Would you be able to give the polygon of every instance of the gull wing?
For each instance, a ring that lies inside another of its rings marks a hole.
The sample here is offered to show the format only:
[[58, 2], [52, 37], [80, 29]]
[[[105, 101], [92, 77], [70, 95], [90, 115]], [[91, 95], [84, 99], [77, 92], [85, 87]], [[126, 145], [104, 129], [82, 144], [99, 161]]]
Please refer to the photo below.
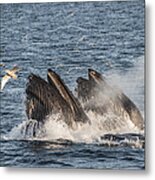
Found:
[[3, 77], [1, 81], [0, 91], [1, 89], [2, 91], [5, 85], [9, 80], [11, 77], [7, 75], [3, 76]]
[[15, 73], [21, 70], [18, 66], [14, 66], [10, 71], [13, 73]]
[[17, 75], [15, 73], [19, 71], [21, 69], [19, 67], [15, 66], [10, 70], [5, 70], [5, 71], [8, 75], [14, 79], [17, 79]]

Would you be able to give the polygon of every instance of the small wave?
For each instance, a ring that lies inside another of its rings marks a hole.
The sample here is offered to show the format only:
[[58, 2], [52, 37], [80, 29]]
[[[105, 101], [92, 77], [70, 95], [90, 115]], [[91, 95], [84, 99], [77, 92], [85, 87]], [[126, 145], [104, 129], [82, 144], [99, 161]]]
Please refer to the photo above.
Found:
[[[115, 121], [113, 123], [110, 117], [104, 119], [100, 117], [100, 121], [95, 115], [94, 117], [92, 111], [91, 113], [91, 122], [93, 123], [89, 124], [79, 125], [77, 129], [75, 130], [72, 129], [67, 126], [65, 122], [59, 119], [59, 114], [53, 115], [47, 118], [46, 122], [44, 125], [35, 120], [28, 120], [24, 121], [20, 124], [12, 129], [9, 134], [3, 137], [3, 139], [8, 140], [23, 140], [53, 142], [58, 143], [58, 144], [63, 142], [84, 143], [89, 143], [87, 144], [93, 143], [98, 144], [104, 146], [129, 146], [135, 148], [143, 148], [144, 146], [144, 142], [143, 133], [138, 131], [136, 128], [134, 129], [132, 124], [129, 123], [125, 125], [125, 124], [121, 122], [119, 118], [115, 119]], [[112, 129], [109, 128], [109, 121], [113, 126], [113, 124], [114, 123], [116, 128]], [[123, 128], [120, 126], [124, 126]]]
[[109, 147], [118, 146], [128, 147], [137, 148], [144, 148], [145, 144], [145, 140], [144, 135], [140, 134], [132, 133], [126, 133], [122, 134], [107, 134], [101, 137], [100, 141], [100, 145], [109, 146]]

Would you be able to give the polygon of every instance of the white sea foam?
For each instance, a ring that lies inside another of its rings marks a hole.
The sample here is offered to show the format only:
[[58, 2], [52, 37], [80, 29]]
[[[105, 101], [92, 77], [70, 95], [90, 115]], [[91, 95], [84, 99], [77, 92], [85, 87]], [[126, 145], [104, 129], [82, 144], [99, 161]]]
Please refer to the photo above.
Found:
[[[28, 140], [43, 140], [52, 141], [58, 139], [65, 139], [70, 140], [74, 142], [84, 142], [86, 143], [101, 142], [103, 143], [105, 141], [101, 141], [100, 137], [106, 134], [114, 134], [133, 133], [137, 133], [137, 134], [141, 133], [130, 121], [125, 123], [124, 122], [124, 121], [117, 117], [113, 117], [109, 115], [105, 116], [104, 118], [98, 115], [95, 115], [93, 112], [89, 111], [89, 116], [91, 120], [91, 124], [85, 124], [81, 125], [79, 124], [78, 128], [74, 130], [67, 126], [65, 122], [59, 119], [59, 114], [53, 115], [49, 117], [48, 118], [43, 126], [37, 126], [36, 130], [34, 127], [37, 122], [35, 121], [37, 120], [30, 120], [24, 121], [20, 124], [12, 129], [10, 133], [6, 136], [4, 137], [5, 139]], [[35, 138], [34, 135], [34, 131], [35, 129]]]

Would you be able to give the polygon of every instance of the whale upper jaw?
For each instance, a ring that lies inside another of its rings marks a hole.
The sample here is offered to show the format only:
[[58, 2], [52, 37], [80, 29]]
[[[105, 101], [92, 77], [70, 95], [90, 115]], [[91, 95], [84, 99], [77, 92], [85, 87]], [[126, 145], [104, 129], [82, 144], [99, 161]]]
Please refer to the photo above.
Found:
[[63, 98], [67, 101], [67, 99], [69, 95], [69, 91], [67, 87], [58, 74], [56, 74], [53, 70], [49, 69], [48, 70], [47, 77], [49, 84], [55, 87], [59, 92]]
[[90, 81], [93, 81], [99, 84], [102, 82], [103, 84], [104, 78], [101, 74], [96, 71], [92, 69], [88, 69], [88, 76]]
[[69, 106], [71, 109], [72, 115], [75, 122], [88, 123], [86, 122], [90, 123], [89, 119], [85, 113], [79, 101], [78, 100], [69, 89], [65, 84], [58, 74], [52, 70], [50, 69], [48, 69], [48, 74], [47, 76], [49, 84], [51, 84], [51, 85], [56, 87], [60, 94]]
[[111, 86], [107, 83], [106, 79], [103, 75], [96, 71], [92, 69], [88, 69], [88, 72], [89, 84], [91, 84], [91, 86], [96, 88], [97, 89], [101, 89], [103, 91], [104, 88], [107, 92], [107, 90], [111, 90]]

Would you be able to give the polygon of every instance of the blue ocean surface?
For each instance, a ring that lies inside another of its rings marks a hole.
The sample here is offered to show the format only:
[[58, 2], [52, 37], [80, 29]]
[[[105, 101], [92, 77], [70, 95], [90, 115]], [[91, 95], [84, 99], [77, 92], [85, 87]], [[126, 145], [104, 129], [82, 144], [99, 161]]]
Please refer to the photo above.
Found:
[[135, 1], [84, 2], [53, 3], [9, 4], [0, 4], [0, 61], [7, 67], [1, 67], [1, 79], [5, 72], [5, 68], [11, 68], [16, 65], [23, 69], [19, 72], [17, 80], [10, 80], [0, 94], [0, 131], [1, 135], [0, 144], [0, 165], [10, 167], [42, 167], [65, 168], [83, 168], [106, 169], [145, 169], [145, 133], [126, 132], [106, 133], [91, 136], [91, 131], [85, 128], [84, 137], [80, 134], [75, 134], [62, 129], [61, 125], [51, 122], [51, 127], [57, 130], [56, 134], [52, 133], [49, 137], [28, 139], [21, 136], [21, 128], [27, 119], [25, 111], [25, 91], [28, 74], [34, 73], [46, 79], [47, 73], [47, 69], [50, 68], [57, 72], [72, 91], [76, 88], [76, 79], [81, 76], [87, 78], [87, 72], [88, 68], [92, 68], [100, 72], [106, 77], [108, 81], [122, 89], [124, 93], [128, 95], [141, 111], [143, 118], [145, 114], [144, 99], [144, 59], [145, 46], [144, 17], [145, 5], [143, 0]]

